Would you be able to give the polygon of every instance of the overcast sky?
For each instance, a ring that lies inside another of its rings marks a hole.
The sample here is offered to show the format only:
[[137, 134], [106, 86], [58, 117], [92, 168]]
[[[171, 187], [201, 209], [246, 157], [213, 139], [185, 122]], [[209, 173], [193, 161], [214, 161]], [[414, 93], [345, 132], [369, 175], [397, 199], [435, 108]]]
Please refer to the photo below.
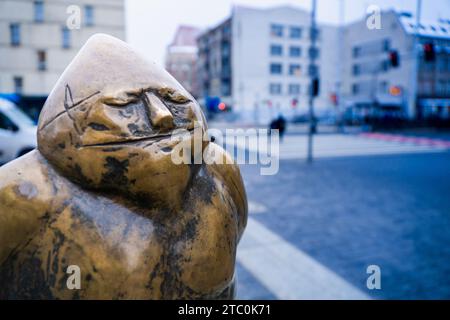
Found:
[[[171, 41], [178, 25], [183, 24], [192, 25], [204, 28], [213, 26], [230, 15], [232, 5], [242, 5], [261, 8], [287, 4], [310, 10], [312, 0], [125, 0], [126, 14], [127, 41], [140, 52], [148, 58], [162, 65], [164, 61], [165, 48]], [[374, 4], [383, 9], [396, 8], [394, 9], [415, 13], [416, 0], [343, 0], [345, 5], [344, 15], [346, 23], [362, 17], [365, 13], [369, 5]], [[441, 18], [450, 18], [450, 0], [423, 0], [422, 11], [422, 19], [431, 20]], [[335, 24], [339, 23], [339, 0], [318, 0], [318, 10], [317, 15], [318, 21]]]

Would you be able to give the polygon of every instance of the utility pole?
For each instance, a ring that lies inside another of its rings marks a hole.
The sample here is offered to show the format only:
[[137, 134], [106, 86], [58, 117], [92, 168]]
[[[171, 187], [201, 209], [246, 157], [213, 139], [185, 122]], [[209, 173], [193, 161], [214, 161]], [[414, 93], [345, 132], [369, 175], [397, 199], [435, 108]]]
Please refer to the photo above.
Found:
[[314, 112], [314, 98], [316, 93], [315, 88], [318, 84], [318, 78], [317, 69], [315, 65], [315, 61], [317, 52], [316, 47], [317, 34], [316, 21], [316, 12], [317, 2], [316, 0], [312, 0], [311, 20], [310, 35], [311, 44], [309, 52], [310, 63], [309, 66], [310, 80], [311, 78], [309, 101], [309, 128], [308, 139], [307, 162], [312, 164], [313, 158], [313, 136], [316, 129], [315, 119]]
[[339, 12], [338, 47], [338, 63], [336, 64], [337, 68], [337, 79], [338, 79], [336, 87], [337, 93], [336, 92], [337, 100], [337, 106], [336, 119], [338, 132], [344, 132], [343, 113], [344, 113], [343, 92], [344, 61], [345, 57], [344, 52], [345, 43], [344, 45], [345, 11], [345, 5], [344, 0], [339, 0]]
[[[410, 108], [413, 114], [417, 117], [417, 95], [418, 82], [419, 64], [419, 49], [418, 51], [419, 43], [419, 38], [420, 26], [421, 14], [422, 0], [416, 0], [416, 20], [413, 41], [413, 67], [411, 79], [410, 91], [410, 95], [412, 95], [409, 100]], [[411, 111], [407, 113], [411, 115]]]

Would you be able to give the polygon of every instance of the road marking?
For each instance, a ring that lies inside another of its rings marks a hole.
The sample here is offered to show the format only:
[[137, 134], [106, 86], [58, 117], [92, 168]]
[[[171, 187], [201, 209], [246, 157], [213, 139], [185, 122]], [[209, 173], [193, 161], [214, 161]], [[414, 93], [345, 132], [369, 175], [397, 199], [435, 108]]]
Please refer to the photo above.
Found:
[[386, 141], [406, 143], [417, 145], [440, 146], [438, 147], [450, 148], [450, 141], [446, 140], [425, 137], [415, 136], [408, 136], [396, 134], [374, 133], [361, 133], [360, 136], [372, 139], [376, 139]]
[[248, 210], [250, 214], [258, 214], [267, 212], [267, 209], [262, 203], [250, 201], [248, 203]]
[[245, 267], [253, 276], [279, 299], [371, 299], [367, 295], [346, 281], [334, 272], [327, 268], [268, 229], [254, 219], [249, 218], [247, 228], [238, 248], [237, 257], [239, 263]]
[[[375, 139], [370, 136], [358, 135], [333, 134], [315, 136], [313, 149], [314, 157], [319, 158], [327, 158], [353, 156], [365, 156], [414, 153], [431, 153], [448, 151], [449, 147], [441, 142], [435, 142], [419, 143], [418, 140], [392, 139]], [[286, 136], [284, 140], [279, 147], [279, 154], [274, 155], [281, 159], [301, 159], [306, 158], [307, 144], [307, 138], [305, 135], [297, 136]], [[267, 146], [259, 146], [256, 142], [258, 137], [252, 136], [247, 138], [254, 143], [249, 143], [244, 140], [238, 140], [236, 143], [240, 149], [249, 149], [250, 152], [259, 152], [263, 154], [268, 154]], [[255, 149], [256, 145], [262, 149]]]

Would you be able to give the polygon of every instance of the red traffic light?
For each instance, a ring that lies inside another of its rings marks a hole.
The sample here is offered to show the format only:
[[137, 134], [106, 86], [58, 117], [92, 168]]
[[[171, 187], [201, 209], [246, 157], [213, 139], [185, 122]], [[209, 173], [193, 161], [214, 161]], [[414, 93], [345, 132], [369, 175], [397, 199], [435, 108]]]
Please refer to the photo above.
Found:
[[424, 57], [425, 61], [430, 62], [434, 61], [435, 59], [435, 51], [434, 44], [432, 43], [426, 43], [423, 45], [424, 53]]
[[226, 108], [226, 104], [224, 102], [220, 102], [218, 105], [218, 109], [221, 111], [224, 111]]
[[399, 65], [399, 56], [398, 51], [394, 50], [392, 51], [390, 51], [389, 56], [390, 62], [392, 67], [398, 67]]
[[312, 86], [311, 91], [312, 89], [312, 95], [313, 97], [317, 97], [319, 95], [320, 87], [320, 81], [318, 77], [314, 78], [312, 82]]

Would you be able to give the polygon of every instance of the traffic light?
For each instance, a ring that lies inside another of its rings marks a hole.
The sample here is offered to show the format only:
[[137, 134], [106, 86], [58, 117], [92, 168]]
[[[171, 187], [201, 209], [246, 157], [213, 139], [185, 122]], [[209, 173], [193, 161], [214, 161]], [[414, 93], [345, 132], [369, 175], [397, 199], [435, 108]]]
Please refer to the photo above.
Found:
[[399, 67], [400, 62], [399, 57], [398, 51], [396, 50], [391, 50], [389, 54], [389, 59], [392, 67], [395, 68]]
[[318, 79], [317, 77], [313, 79], [312, 84], [312, 95], [313, 97], [317, 97], [319, 94], [320, 83], [319, 78]]
[[430, 62], [436, 61], [435, 60], [436, 57], [434, 45], [433, 43], [425, 43], [423, 47], [424, 51], [424, 57], [425, 61]]

